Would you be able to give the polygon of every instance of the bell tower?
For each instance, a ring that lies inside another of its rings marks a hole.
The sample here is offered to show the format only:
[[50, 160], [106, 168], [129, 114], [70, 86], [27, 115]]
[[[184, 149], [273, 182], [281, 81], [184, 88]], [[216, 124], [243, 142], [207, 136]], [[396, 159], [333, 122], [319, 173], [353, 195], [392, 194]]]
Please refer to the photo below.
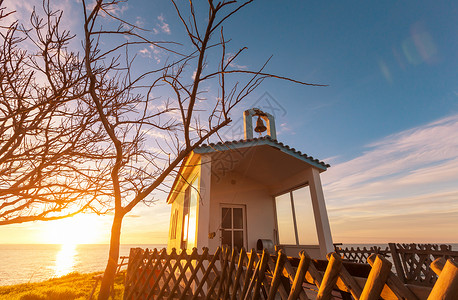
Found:
[[[270, 114], [264, 112], [257, 108], [252, 108], [245, 111], [243, 115], [244, 119], [244, 136], [245, 140], [253, 139], [253, 131], [255, 131], [261, 134], [263, 132], [267, 130], [267, 135], [269, 135], [272, 139], [277, 140], [276, 134], [275, 123], [274, 117]], [[258, 116], [255, 129], [253, 130], [253, 117]], [[263, 121], [265, 121], [267, 125], [267, 128], [264, 124]]]

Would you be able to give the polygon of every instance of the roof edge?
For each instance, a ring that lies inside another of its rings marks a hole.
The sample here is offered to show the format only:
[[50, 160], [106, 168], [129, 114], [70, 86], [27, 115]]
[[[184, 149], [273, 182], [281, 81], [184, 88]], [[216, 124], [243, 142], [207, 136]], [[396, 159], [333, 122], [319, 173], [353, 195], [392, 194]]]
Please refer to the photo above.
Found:
[[266, 137], [255, 138], [244, 140], [246, 139], [242, 139], [238, 141], [235, 140], [233, 141], [204, 144], [194, 149], [195, 153], [203, 154], [221, 151], [225, 151], [234, 149], [251, 147], [256, 146], [265, 145], [269, 145], [278, 149], [284, 152], [324, 171], [331, 166], [326, 163], [293, 148], [274, 139], [269, 136], [264, 136]]

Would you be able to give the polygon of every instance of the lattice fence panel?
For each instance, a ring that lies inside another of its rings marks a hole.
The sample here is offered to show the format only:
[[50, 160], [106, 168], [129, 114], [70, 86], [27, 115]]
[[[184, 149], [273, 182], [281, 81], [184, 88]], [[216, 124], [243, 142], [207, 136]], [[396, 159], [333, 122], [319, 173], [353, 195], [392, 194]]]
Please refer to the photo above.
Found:
[[[301, 252], [299, 259], [287, 257], [281, 250], [273, 257], [265, 250], [261, 253], [257, 253], [253, 250], [248, 254], [243, 249], [239, 252], [224, 248], [218, 248], [214, 255], [210, 255], [206, 248], [200, 256], [195, 248], [189, 255], [185, 250], [178, 254], [174, 249], [168, 255], [166, 251], [132, 249], [126, 278], [124, 299], [266, 299], [304, 300], [311, 299], [331, 299], [337, 294], [346, 299], [362, 299], [366, 300], [389, 299], [399, 299], [426, 300], [430, 292], [439, 300], [458, 294], [458, 264], [453, 260], [438, 259], [434, 263], [434, 270], [439, 276], [438, 283], [432, 289], [423, 287], [419, 294], [417, 289], [411, 290], [412, 286], [406, 284], [395, 274], [391, 271], [392, 263], [380, 254], [373, 254], [366, 259], [371, 268], [367, 278], [356, 277], [349, 272], [354, 264], [346, 262], [336, 252], [328, 254], [328, 261], [324, 271], [318, 269], [323, 262], [312, 260], [305, 252]], [[431, 250], [425, 247], [422, 251]]]
[[426, 286], [433, 286], [438, 277], [430, 267], [431, 263], [438, 258], [444, 257], [445, 259], [452, 258], [456, 260], [458, 259], [458, 251], [452, 251], [451, 245], [425, 244], [401, 244], [389, 243], [397, 273], [405, 283], [418, 284]]

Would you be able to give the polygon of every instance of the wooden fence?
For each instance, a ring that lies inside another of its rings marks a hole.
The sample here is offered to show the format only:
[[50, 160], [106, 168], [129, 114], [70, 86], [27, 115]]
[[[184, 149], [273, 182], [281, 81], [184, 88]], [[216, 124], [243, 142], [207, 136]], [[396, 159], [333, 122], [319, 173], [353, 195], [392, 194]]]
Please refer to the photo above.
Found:
[[344, 259], [352, 262], [361, 263], [368, 263], [367, 260], [368, 257], [373, 254], [379, 254], [385, 257], [390, 257], [390, 248], [388, 247], [384, 248], [377, 246], [372, 246], [368, 248], [364, 247], [361, 249], [360, 247], [354, 248], [355, 247], [347, 248], [340, 247], [340, 244], [336, 244], [334, 248], [336, 253], [337, 253]]
[[393, 270], [404, 283], [433, 287], [438, 277], [436, 273], [430, 268], [430, 264], [437, 258], [443, 257], [447, 259], [452, 258], [458, 262], [458, 251], [453, 251], [451, 245], [441, 244], [403, 244], [389, 243], [387, 248], [383, 248], [378, 246], [350, 248], [344, 248], [339, 244], [335, 244], [335, 252], [339, 254], [343, 259], [354, 262], [361, 263], [368, 263], [367, 258], [374, 253], [382, 255], [393, 263]]
[[452, 260], [438, 259], [433, 264], [433, 268], [440, 276], [434, 288], [405, 284], [391, 270], [391, 263], [381, 255], [373, 254], [367, 260], [370, 265], [367, 276], [361, 277], [354, 272], [367, 265], [359, 264], [358, 268], [354, 269], [354, 264], [344, 262], [337, 253], [330, 253], [324, 271], [319, 271], [324, 262], [312, 260], [305, 252], [301, 252], [298, 259], [288, 257], [280, 250], [275, 257], [264, 250], [262, 254], [257, 254], [253, 249], [249, 254], [242, 249], [239, 253], [225, 248], [218, 248], [214, 255], [210, 255], [205, 247], [201, 255], [194, 249], [190, 255], [183, 251], [179, 254], [174, 250], [169, 254], [165, 251], [136, 249], [131, 249], [126, 277], [124, 299], [283, 299], [331, 299], [338, 291], [343, 299], [375, 300], [380, 298], [417, 300], [430, 299], [454, 299], [458, 293], [458, 265]]
[[456, 261], [458, 261], [458, 251], [452, 251], [451, 246], [449, 245], [425, 244], [401, 244], [389, 243], [390, 251], [398, 277], [405, 283], [429, 286], [433, 286], [439, 277], [430, 266], [432, 262], [441, 257], [447, 259], [452, 258]]

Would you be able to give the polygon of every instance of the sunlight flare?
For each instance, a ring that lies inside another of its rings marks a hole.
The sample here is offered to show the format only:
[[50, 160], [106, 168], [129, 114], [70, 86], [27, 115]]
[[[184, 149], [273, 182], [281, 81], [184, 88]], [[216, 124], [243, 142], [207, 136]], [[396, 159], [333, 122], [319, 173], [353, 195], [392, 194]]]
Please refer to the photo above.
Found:
[[77, 252], [76, 247], [78, 246], [75, 244], [62, 244], [61, 246], [61, 250], [57, 253], [56, 258], [54, 277], [60, 277], [72, 272], [76, 261], [75, 259]]
[[46, 243], [67, 245], [90, 244], [99, 243], [103, 234], [106, 234], [105, 228], [101, 223], [97, 216], [91, 215], [77, 215], [77, 216], [60, 220], [49, 222], [47, 222], [43, 233], [43, 239]]

